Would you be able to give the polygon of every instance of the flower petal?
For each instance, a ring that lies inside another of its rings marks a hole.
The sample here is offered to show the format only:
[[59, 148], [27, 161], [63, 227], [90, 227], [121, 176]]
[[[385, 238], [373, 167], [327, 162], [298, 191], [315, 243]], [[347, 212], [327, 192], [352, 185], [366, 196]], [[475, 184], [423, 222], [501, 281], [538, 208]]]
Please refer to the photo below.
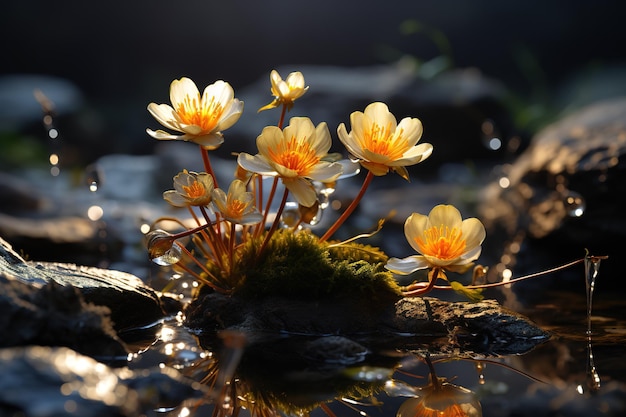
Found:
[[277, 173], [272, 166], [270, 166], [266, 159], [260, 155], [255, 156], [245, 153], [239, 153], [237, 160], [238, 164], [244, 169], [248, 171], [263, 175], [276, 176]]
[[389, 258], [386, 264], [385, 268], [394, 273], [402, 275], [407, 275], [414, 272], [418, 270], [429, 268], [429, 264], [423, 256], [413, 255], [402, 259], [398, 258]]
[[180, 78], [182, 79], [172, 81], [170, 88], [170, 102], [172, 103], [172, 107], [176, 110], [188, 97], [192, 99], [200, 100], [200, 94], [198, 89], [195, 83], [190, 79], [186, 77]]
[[461, 214], [457, 208], [451, 205], [446, 205], [442, 204], [434, 207], [430, 212], [428, 216], [430, 221], [431, 225], [436, 226], [443, 225], [447, 226], [451, 228], [461, 228], [462, 223], [462, 219]]
[[162, 130], [158, 130], [154, 131], [150, 129], [146, 129], [146, 132], [151, 136], [156, 139], [161, 140], [179, 140], [183, 137], [179, 135], [174, 135], [169, 133]]
[[314, 188], [310, 182], [300, 177], [294, 178], [283, 178], [283, 182], [286, 188], [291, 192], [298, 203], [306, 207], [310, 207], [316, 203], [317, 199], [317, 195]]

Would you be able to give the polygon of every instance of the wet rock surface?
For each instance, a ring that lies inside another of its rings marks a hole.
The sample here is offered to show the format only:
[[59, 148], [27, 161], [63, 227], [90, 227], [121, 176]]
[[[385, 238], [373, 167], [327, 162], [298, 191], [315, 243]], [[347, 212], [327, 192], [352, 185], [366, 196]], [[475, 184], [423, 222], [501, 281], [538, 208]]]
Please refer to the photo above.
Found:
[[0, 368], [2, 372], [0, 379], [0, 415], [37, 417], [74, 415], [83, 417], [98, 416], [114, 416], [127, 417], [142, 416], [152, 410], [163, 407], [173, 407], [187, 399], [201, 396], [207, 392], [200, 384], [187, 380], [172, 369], [154, 369], [134, 372], [127, 369], [114, 369], [65, 347], [54, 348], [38, 346], [33, 347], [0, 349]]
[[[503, 167], [504, 188], [500, 179], [485, 188], [483, 202], [478, 211], [494, 241], [514, 242], [519, 254], [503, 251], [517, 261], [516, 269], [521, 274], [529, 272], [529, 267], [539, 270], [560, 258], [567, 261], [583, 256], [585, 247], [594, 255], [618, 256], [614, 242], [622, 241], [626, 236], [626, 223], [624, 216], [626, 205], [626, 98], [618, 98], [598, 102], [587, 106], [543, 129], [532, 140], [531, 146], [511, 164]], [[609, 259], [603, 265], [603, 271], [608, 274], [618, 273], [617, 264]]]
[[489, 300], [477, 303], [449, 302], [427, 297], [421, 298], [403, 298], [383, 308], [372, 310], [366, 301], [345, 303], [330, 300], [311, 302], [270, 298], [256, 301], [253, 306], [234, 297], [227, 297], [217, 294], [209, 294], [190, 305], [186, 310], [186, 325], [207, 335], [220, 330], [237, 330], [251, 336], [249, 343], [253, 344], [263, 340], [268, 335], [284, 334], [339, 335], [359, 341], [373, 339], [389, 348], [424, 349], [434, 354], [459, 354], [463, 355], [482, 354], [490, 355], [523, 353], [548, 340], [550, 336], [526, 318], [503, 308], [495, 301]]
[[[164, 314], [158, 295], [135, 276], [124, 272], [65, 264], [26, 261], [12, 250], [11, 246], [5, 241], [0, 239], [0, 276], [5, 283], [16, 282], [21, 284], [7, 284], [16, 286], [22, 284], [31, 287], [34, 292], [47, 285], [51, 292], [55, 291], [63, 293], [58, 287], [64, 287], [77, 290], [84, 301], [93, 305], [105, 307], [110, 311], [110, 317], [117, 332], [150, 325], [163, 318]], [[63, 306], [60, 302], [58, 307]]]

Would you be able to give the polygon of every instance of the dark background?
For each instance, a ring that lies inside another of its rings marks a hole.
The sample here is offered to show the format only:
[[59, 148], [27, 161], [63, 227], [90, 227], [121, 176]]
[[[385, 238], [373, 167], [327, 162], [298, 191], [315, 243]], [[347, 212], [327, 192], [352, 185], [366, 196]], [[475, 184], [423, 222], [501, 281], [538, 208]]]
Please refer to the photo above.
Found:
[[[146, 127], [155, 125], [145, 109], [149, 102], [168, 102], [168, 86], [172, 79], [189, 76], [201, 87], [221, 78], [231, 83], [236, 91], [261, 78], [266, 78], [271, 69], [280, 67], [295, 70], [306, 64], [358, 67], [394, 62], [405, 53], [424, 61], [448, 52], [457, 68], [477, 67], [487, 76], [503, 81], [509, 88], [522, 94], [538, 90], [550, 92], [569, 78], [599, 67], [610, 67], [624, 62], [626, 3], [615, 1], [512, 1], [464, 0], [422, 1], [322, 0], [306, 2], [280, 0], [258, 1], [140, 0], [78, 1], [12, 0], [3, 4], [0, 16], [1, 61], [0, 76], [34, 74], [55, 76], [70, 82], [82, 93], [82, 129], [108, 139], [104, 150], [142, 153]], [[0, 106], [0, 114], [13, 106], [5, 100]]]

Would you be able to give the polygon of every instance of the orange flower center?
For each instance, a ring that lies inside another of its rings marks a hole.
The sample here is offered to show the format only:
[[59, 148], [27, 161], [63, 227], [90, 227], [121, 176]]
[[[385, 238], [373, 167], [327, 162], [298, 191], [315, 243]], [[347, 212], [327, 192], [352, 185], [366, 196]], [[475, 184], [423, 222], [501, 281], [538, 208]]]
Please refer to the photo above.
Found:
[[182, 186], [183, 190], [186, 192], [188, 197], [192, 198], [196, 198], [203, 197], [205, 193], [205, 188], [203, 184], [197, 181], [195, 181], [189, 186]]
[[187, 95], [184, 100], [178, 106], [176, 112], [184, 124], [199, 126], [203, 131], [208, 132], [212, 131], [217, 125], [222, 116], [224, 110], [223, 106], [212, 97], [210, 102], [206, 103], [201, 100], [199, 96], [193, 98]]
[[468, 417], [468, 412], [464, 411], [459, 404], [453, 404], [442, 410], [430, 408], [421, 403], [413, 409], [411, 414], [415, 416], [426, 417]]
[[387, 156], [391, 160], [397, 160], [401, 158], [408, 149], [408, 144], [407, 140], [403, 138], [402, 130], [394, 137], [390, 124], [386, 126], [381, 126], [376, 123], [373, 123], [370, 130], [365, 130], [362, 146], [362, 148], [377, 154]]
[[285, 141], [278, 144], [277, 148], [269, 150], [269, 156], [272, 161], [296, 172], [300, 176], [306, 176], [320, 160], [315, 151], [307, 141], [303, 140], [299, 140], [293, 136], [289, 141]]
[[422, 255], [430, 256], [445, 260], [455, 259], [459, 257], [465, 252], [466, 246], [466, 241], [462, 237], [462, 231], [454, 227], [450, 229], [448, 226], [441, 225], [440, 227], [433, 226], [425, 231], [424, 235], [416, 238], [416, 242]]
[[228, 205], [228, 213], [230, 217], [237, 219], [241, 218], [247, 207], [247, 204], [243, 202], [240, 200], [234, 199], [236, 200], [231, 200]]

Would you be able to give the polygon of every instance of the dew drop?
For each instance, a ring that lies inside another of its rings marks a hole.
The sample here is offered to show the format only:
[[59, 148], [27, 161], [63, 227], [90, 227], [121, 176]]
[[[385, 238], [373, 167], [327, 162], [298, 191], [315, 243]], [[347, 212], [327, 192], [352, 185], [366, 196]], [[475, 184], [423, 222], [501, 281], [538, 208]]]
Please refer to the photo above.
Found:
[[597, 277], [598, 277], [601, 258], [587, 255], [584, 260], [585, 270], [586, 297], [587, 305], [587, 362], [586, 372], [587, 376], [587, 386], [591, 392], [597, 392], [600, 388], [601, 382], [600, 377], [595, 366], [593, 353], [592, 350], [592, 322], [591, 324], [593, 294]]
[[88, 166], [85, 170], [85, 181], [89, 188], [90, 192], [96, 192], [98, 189], [102, 181], [102, 176], [100, 168], [97, 165], [93, 164]]
[[160, 256], [150, 259], [156, 264], [162, 266], [166, 266], [173, 265], [180, 261], [182, 257], [182, 253], [181, 249], [177, 245], [173, 245], [172, 247]]
[[158, 229], [151, 232], [146, 235], [148, 254], [151, 260], [156, 264], [162, 266], [167, 266], [175, 264], [182, 258], [182, 251], [180, 247], [175, 244], [175, 240], [172, 235], [162, 230]]
[[563, 199], [564, 205], [568, 215], [572, 217], [580, 217], [584, 214], [586, 207], [586, 203], [583, 197], [578, 192], [568, 191], [565, 195]]
[[281, 223], [284, 228], [291, 228], [297, 225], [299, 220], [300, 216], [298, 209], [298, 204], [294, 202], [287, 202], [283, 210], [281, 217]]

